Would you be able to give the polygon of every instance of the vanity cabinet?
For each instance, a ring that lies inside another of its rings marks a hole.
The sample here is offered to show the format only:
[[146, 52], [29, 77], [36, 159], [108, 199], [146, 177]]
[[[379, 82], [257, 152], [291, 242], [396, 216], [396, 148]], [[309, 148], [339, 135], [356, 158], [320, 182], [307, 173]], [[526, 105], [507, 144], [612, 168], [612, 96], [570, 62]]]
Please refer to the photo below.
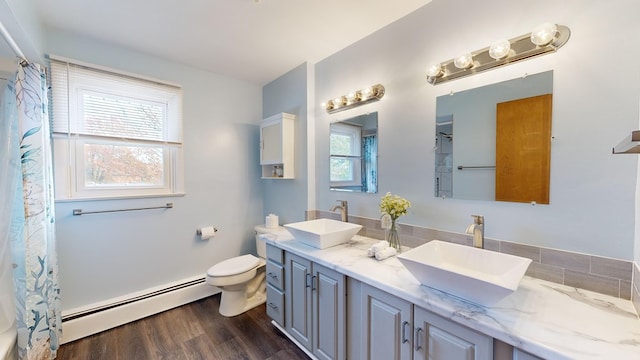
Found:
[[279, 329], [314, 359], [426, 360], [544, 360], [498, 340], [438, 315], [400, 297], [321, 265], [306, 257], [295, 254], [267, 243], [267, 313], [276, 322]]
[[260, 129], [260, 154], [261, 176], [264, 179], [294, 179], [294, 125], [295, 115], [284, 113], [280, 113], [265, 119], [261, 122]]
[[285, 326], [284, 279], [284, 251], [267, 243], [267, 261], [265, 270], [267, 283], [266, 290], [267, 295], [266, 306], [266, 312], [268, 316], [281, 326]]
[[404, 359], [408, 360], [412, 359], [412, 332], [413, 304], [378, 289], [365, 284], [361, 284], [361, 290], [359, 295], [360, 301], [351, 303], [354, 307], [349, 308], [349, 311], [360, 311], [360, 327], [351, 326], [349, 330], [359, 332], [354, 340], [359, 344], [360, 353], [358, 358], [374, 360]]
[[285, 306], [286, 310], [285, 319], [285, 328], [288, 334], [309, 350], [319, 359], [346, 359], [346, 317], [345, 313], [346, 305], [345, 275], [285, 251]]
[[349, 348], [349, 358], [374, 359], [386, 360], [390, 359], [401, 360], [419, 359], [432, 360], [493, 360], [493, 338], [464, 327], [416, 306], [409, 302], [366, 284], [349, 279], [348, 334], [349, 343], [354, 345]]
[[493, 359], [493, 339], [490, 337], [448, 320], [416, 306], [414, 308], [414, 323], [415, 331], [414, 336], [414, 360], [420, 359], [429, 360], [478, 360]]
[[494, 339], [494, 360], [544, 360], [544, 359], [528, 353], [511, 345], [505, 343], [499, 340]]

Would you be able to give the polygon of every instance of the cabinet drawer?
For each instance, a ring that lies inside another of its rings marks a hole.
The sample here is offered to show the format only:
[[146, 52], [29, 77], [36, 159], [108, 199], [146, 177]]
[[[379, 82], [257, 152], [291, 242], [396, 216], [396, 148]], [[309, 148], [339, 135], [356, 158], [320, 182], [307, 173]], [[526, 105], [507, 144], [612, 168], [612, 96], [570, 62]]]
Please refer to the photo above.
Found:
[[266, 276], [267, 282], [279, 290], [284, 290], [284, 267], [268, 259], [266, 266]]
[[284, 293], [278, 290], [272, 286], [268, 284], [267, 287], [267, 292], [266, 311], [267, 315], [281, 325], [284, 326]]
[[267, 257], [267, 258], [279, 264], [283, 264], [284, 263], [284, 259], [283, 250], [280, 249], [272, 245], [268, 244], [266, 245]]

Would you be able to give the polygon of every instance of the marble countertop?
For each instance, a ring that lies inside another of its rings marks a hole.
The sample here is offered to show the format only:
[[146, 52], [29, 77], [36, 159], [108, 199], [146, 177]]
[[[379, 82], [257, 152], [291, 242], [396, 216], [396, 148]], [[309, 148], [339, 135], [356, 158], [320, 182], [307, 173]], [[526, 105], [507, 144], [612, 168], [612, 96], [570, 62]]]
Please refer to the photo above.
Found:
[[434, 289], [423, 286], [408, 272], [395, 256], [381, 261], [368, 257], [366, 250], [378, 240], [360, 236], [356, 236], [348, 243], [321, 250], [298, 242], [284, 229], [273, 234], [263, 235], [267, 242], [289, 252], [296, 254], [399, 297], [432, 312], [514, 346], [532, 354], [547, 359], [640, 359], [640, 321], [630, 301], [525, 276], [516, 291], [490, 308], [478, 306]]

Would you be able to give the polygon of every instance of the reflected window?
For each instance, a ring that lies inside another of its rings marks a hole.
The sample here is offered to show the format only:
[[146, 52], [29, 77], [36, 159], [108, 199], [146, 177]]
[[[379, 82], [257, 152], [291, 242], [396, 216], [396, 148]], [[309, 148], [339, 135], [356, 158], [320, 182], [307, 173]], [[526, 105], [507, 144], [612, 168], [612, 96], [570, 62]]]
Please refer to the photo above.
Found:
[[355, 116], [350, 118], [331, 123], [329, 132], [330, 168], [330, 189], [337, 191], [358, 192], [377, 193], [377, 163], [378, 151], [377, 112], [373, 112]]
[[330, 180], [332, 186], [361, 186], [361, 147], [361, 140], [362, 136], [360, 127], [346, 124], [336, 124], [331, 128], [330, 141], [330, 151], [331, 155], [330, 164]]

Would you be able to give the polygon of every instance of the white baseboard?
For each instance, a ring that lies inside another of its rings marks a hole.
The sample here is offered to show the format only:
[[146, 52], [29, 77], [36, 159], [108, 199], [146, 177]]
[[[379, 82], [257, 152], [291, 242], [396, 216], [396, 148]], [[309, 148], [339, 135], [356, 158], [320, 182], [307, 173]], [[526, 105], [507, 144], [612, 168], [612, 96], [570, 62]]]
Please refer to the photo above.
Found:
[[[215, 294], [220, 293], [220, 289], [202, 282], [197, 284], [164, 293], [103, 310], [67, 320], [63, 320], [62, 327], [62, 339], [61, 344], [67, 343], [106, 330], [192, 302]], [[122, 302], [122, 298], [113, 299], [112, 303]]]

